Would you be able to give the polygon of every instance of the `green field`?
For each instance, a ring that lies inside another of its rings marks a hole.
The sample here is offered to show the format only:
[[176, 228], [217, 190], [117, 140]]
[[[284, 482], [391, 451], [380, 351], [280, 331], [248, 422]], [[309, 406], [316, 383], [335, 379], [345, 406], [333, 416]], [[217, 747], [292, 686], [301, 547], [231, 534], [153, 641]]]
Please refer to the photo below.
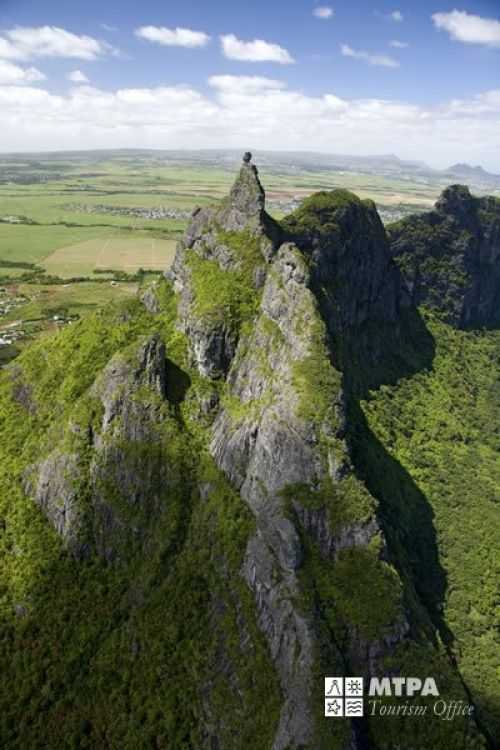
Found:
[[2, 264], [2, 260], [28, 262], [38, 264], [58, 249], [101, 237], [109, 237], [115, 230], [109, 227], [95, 228], [55, 226], [12, 225], [0, 223], [0, 268]]
[[172, 240], [163, 240], [152, 237], [134, 237], [122, 234], [121, 236], [112, 235], [89, 240], [65, 247], [59, 248], [43, 261], [42, 265], [49, 274], [65, 278], [90, 275], [97, 270], [103, 271], [107, 269], [120, 270], [130, 273], [136, 273], [139, 269], [150, 270], [163, 270], [170, 266], [175, 253], [176, 242]]
[[[26, 339], [54, 328], [53, 310], [63, 310], [67, 316], [79, 316], [137, 288], [136, 284], [123, 282], [141, 281], [140, 271], [161, 272], [169, 267], [174, 257], [176, 244], [183, 234], [193, 208], [218, 203], [227, 193], [238, 169], [239, 155], [223, 153], [195, 154], [156, 152], [90, 152], [60, 155], [0, 156], [0, 332], [13, 321], [21, 321]], [[384, 221], [392, 221], [407, 213], [430, 208], [440, 191], [439, 185], [411, 178], [326, 168], [317, 160], [299, 159], [298, 164], [268, 154], [257, 160], [261, 180], [266, 190], [268, 212], [277, 219], [295, 209], [304, 198], [316, 191], [347, 187], [361, 197], [375, 200]], [[12, 357], [12, 349], [0, 345], [0, 365]], [[20, 289], [26, 300], [12, 305]], [[72, 279], [80, 279], [80, 283], [63, 283]], [[14, 345], [22, 347], [22, 339]]]
[[86, 282], [77, 284], [55, 285], [50, 284], [42, 285], [20, 284], [16, 286], [16, 293], [25, 296], [27, 300], [25, 304], [2, 317], [0, 321], [0, 328], [13, 321], [42, 321], [51, 317], [59, 311], [65, 310], [68, 315], [77, 315], [82, 316], [109, 302], [133, 296], [137, 291], [137, 284], [131, 283], [108, 283]]

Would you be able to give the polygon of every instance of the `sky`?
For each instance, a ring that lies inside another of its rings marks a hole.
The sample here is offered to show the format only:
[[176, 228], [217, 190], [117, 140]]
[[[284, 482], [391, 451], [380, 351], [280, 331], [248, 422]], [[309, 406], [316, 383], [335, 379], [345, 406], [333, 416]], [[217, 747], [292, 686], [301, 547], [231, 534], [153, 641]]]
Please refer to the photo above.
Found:
[[0, 151], [40, 151], [103, 148], [226, 148], [315, 151], [357, 155], [392, 154], [443, 168], [460, 160], [500, 173], [500, 0], [350, 0], [346, 2], [303, 0], [254, 0], [250, 3], [225, 0], [141, 0], [72, 0], [0, 0]]

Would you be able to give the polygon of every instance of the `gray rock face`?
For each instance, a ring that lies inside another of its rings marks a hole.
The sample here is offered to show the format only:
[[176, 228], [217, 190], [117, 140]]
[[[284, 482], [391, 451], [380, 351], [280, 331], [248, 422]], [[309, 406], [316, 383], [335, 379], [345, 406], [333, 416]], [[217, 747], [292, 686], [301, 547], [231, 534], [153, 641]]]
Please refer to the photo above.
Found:
[[[157, 512], [160, 504], [160, 490], [168, 478], [168, 467], [162, 456], [157, 428], [162, 419], [162, 403], [166, 396], [165, 346], [156, 335], [142, 342], [131, 356], [116, 355], [109, 363], [92, 387], [90, 395], [102, 403], [103, 414], [100, 429], [95, 433], [86, 425], [70, 425], [69, 429], [75, 434], [84, 434], [90, 442], [90, 459], [79, 453], [68, 454], [57, 448], [42, 462], [30, 468], [25, 487], [27, 493], [32, 496], [61, 537], [71, 553], [80, 558], [94, 550], [109, 562], [116, 558], [119, 550], [130, 549], [142, 540], [144, 529], [134, 526], [126, 512], [120, 510], [134, 507]], [[88, 495], [89, 500], [82, 500], [82, 494]]]
[[392, 261], [385, 231], [375, 206], [371, 201], [362, 201], [343, 190], [335, 190], [330, 193], [321, 193], [305, 201], [303, 206], [285, 220], [286, 227], [302, 250], [311, 258], [312, 287], [323, 297], [324, 312], [330, 329], [334, 335], [345, 334], [369, 321], [396, 322], [401, 308], [410, 303], [397, 268]]
[[[305, 260], [294, 245], [282, 245], [270, 267], [263, 292], [260, 314], [249, 341], [241, 343], [228, 376], [231, 398], [241, 404], [235, 417], [227, 407], [214, 422], [211, 451], [216, 461], [237, 488], [254, 513], [257, 521], [257, 533], [249, 542], [246, 553], [243, 574], [256, 599], [259, 623], [266, 637], [280, 676], [284, 697], [278, 732], [274, 744], [275, 750], [306, 745], [313, 735], [310, 696], [314, 637], [312, 617], [299, 613], [295, 604], [298, 588], [296, 573], [302, 562], [303, 554], [297, 529], [286, 514], [281, 491], [290, 484], [301, 483], [316, 484], [327, 470], [328, 463], [321, 459], [318, 444], [322, 427], [300, 414], [301, 395], [296, 382], [295, 365], [304, 361], [309, 355], [319, 317], [314, 297], [309, 288], [310, 278]], [[332, 394], [332, 411], [337, 394]]]
[[243, 234], [256, 239], [262, 256], [262, 266], [257, 264], [253, 270], [253, 285], [257, 289], [263, 285], [266, 263], [272, 256], [281, 238], [279, 227], [265, 212], [265, 194], [259, 179], [257, 169], [249, 161], [245, 161], [229, 195], [218, 208], [196, 209], [184, 237], [178, 245], [175, 260], [167, 276], [174, 284], [174, 289], [179, 295], [179, 327], [187, 334], [193, 363], [202, 375], [216, 379], [226, 375], [235, 352], [239, 333], [234, 321], [201, 314], [196, 310], [197, 294], [189, 261], [192, 257], [215, 262], [222, 271], [241, 271], [243, 260], [227, 242], [224, 236]]
[[83, 538], [85, 526], [85, 518], [78, 496], [79, 484], [83, 479], [77, 455], [64, 453], [56, 450], [35, 467], [30, 469], [25, 485], [25, 491], [30, 494], [62, 539], [66, 547], [78, 558], [83, 558], [90, 550]]
[[302, 526], [317, 543], [323, 557], [334, 560], [340, 551], [358, 546], [366, 546], [381, 531], [376, 519], [372, 517], [363, 523], [353, 523], [342, 526], [338, 532], [332, 533], [325, 508], [315, 509], [305, 508], [297, 502], [293, 502], [294, 510], [300, 520]]
[[101, 401], [104, 410], [101, 429], [94, 439], [94, 451], [90, 466], [94, 542], [97, 552], [110, 563], [128, 547], [130, 551], [135, 545], [140, 544], [146, 530], [143, 524], [131, 522], [130, 516], [136, 515], [133, 509], [141, 509], [140, 515], [149, 515], [153, 518], [160, 511], [162, 486], [168, 481], [168, 468], [162, 452], [158, 427], [163, 420], [162, 405], [167, 393], [165, 346], [158, 336], [152, 336], [141, 343], [131, 360], [118, 356], [112, 359], [94, 385], [92, 394]]
[[345, 369], [345, 362], [358, 361], [366, 374], [386, 360], [390, 352], [398, 350], [406, 335], [402, 327], [402, 319], [410, 304], [410, 297], [399, 270], [391, 257], [386, 234], [375, 206], [371, 201], [363, 201], [344, 189], [316, 194], [305, 200], [299, 208], [284, 220], [285, 230], [310, 260], [311, 286], [316, 296], [330, 336], [333, 355], [340, 368]]
[[153, 314], [158, 314], [161, 308], [157, 293], [156, 284], [148, 285], [144, 291], [140, 293], [139, 298], [149, 312]]
[[258, 177], [257, 167], [248, 162], [244, 162], [241, 167], [239, 176], [231, 189], [227, 206], [223, 207], [220, 216], [226, 228], [238, 231], [245, 229], [253, 220], [258, 227], [265, 204], [265, 193]]
[[141, 439], [141, 423], [130, 418], [126, 410], [133, 408], [131, 397], [132, 393], [142, 386], [150, 388], [162, 399], [166, 398], [166, 357], [164, 343], [156, 336], [152, 336], [139, 346], [135, 356], [131, 360], [118, 356], [112, 359], [94, 385], [92, 390], [94, 395], [101, 400], [104, 410], [102, 425], [102, 432], [107, 432], [115, 419], [119, 415], [123, 418], [119, 429], [129, 439]]
[[309, 276], [305, 262], [294, 245], [284, 245], [280, 249], [269, 271], [263, 293], [260, 316], [249, 341], [242, 343], [228, 377], [231, 398], [240, 403], [243, 418], [233, 418], [229, 410], [223, 410], [214, 424], [212, 451], [215, 459], [256, 513], [272, 516], [275, 508], [282, 505], [277, 495], [286, 484], [318, 482], [322, 471], [317, 449], [318, 439], [316, 426], [298, 414], [300, 397], [295, 384], [294, 364], [302, 362], [309, 355], [312, 330], [318, 319], [313, 295], [308, 288]]
[[254, 593], [256, 601], [258, 623], [267, 640], [272, 658], [277, 665], [284, 698], [278, 729], [273, 745], [273, 750], [282, 750], [309, 746], [313, 732], [310, 699], [312, 685], [311, 668], [313, 660], [313, 648], [314, 638], [311, 620], [299, 613], [293, 599], [299, 592], [295, 575], [277, 561], [272, 547], [263, 537], [259, 531], [248, 543], [242, 572], [247, 584]]
[[211, 321], [194, 319], [187, 324], [185, 331], [188, 335], [193, 358], [201, 375], [213, 379], [218, 379], [226, 373], [235, 354], [238, 336], [232, 326], [222, 321], [216, 324]]
[[494, 327], [500, 323], [500, 200], [494, 197], [474, 198], [465, 186], [455, 185], [445, 189], [436, 204], [434, 211], [414, 217], [410, 217], [389, 228], [392, 254], [400, 266], [409, 288], [415, 305], [426, 305], [441, 311], [449, 322], [458, 327], [464, 328], [481, 326]]

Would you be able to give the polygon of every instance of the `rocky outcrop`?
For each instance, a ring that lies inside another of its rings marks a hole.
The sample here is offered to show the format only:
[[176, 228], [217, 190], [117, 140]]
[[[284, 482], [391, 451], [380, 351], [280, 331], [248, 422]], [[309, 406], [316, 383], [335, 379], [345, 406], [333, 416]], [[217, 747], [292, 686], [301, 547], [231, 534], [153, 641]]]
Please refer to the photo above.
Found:
[[333, 355], [338, 366], [345, 372], [353, 361], [363, 364], [363, 370], [367, 372], [381, 365], [401, 345], [401, 340], [408, 337], [403, 325], [404, 315], [410, 304], [410, 298], [398, 268], [392, 259], [385, 231], [373, 201], [361, 200], [349, 191], [338, 189], [328, 192], [320, 192], [305, 200], [295, 212], [286, 217], [283, 223], [286, 233], [292, 237], [309, 261], [311, 274], [311, 284], [317, 299], [330, 336]]
[[[227, 373], [236, 349], [240, 326], [246, 312], [242, 308], [251, 296], [257, 294], [265, 276], [265, 265], [280, 242], [281, 232], [278, 226], [265, 211], [265, 196], [255, 165], [245, 161], [227, 199], [223, 201], [218, 209], [208, 208], [195, 210], [183, 240], [179, 243], [173, 265], [167, 276], [173, 281], [175, 290], [179, 295], [179, 327], [187, 334], [192, 361], [202, 375], [212, 378], [220, 378]], [[214, 293], [214, 283], [221, 273], [230, 273], [231, 288], [225, 288], [226, 295], [218, 299]]]
[[131, 357], [125, 358], [119, 355], [112, 359], [92, 388], [92, 396], [99, 400], [104, 410], [100, 429], [94, 436], [93, 453], [90, 465], [90, 490], [92, 498], [93, 536], [96, 551], [110, 563], [126, 550], [131, 551], [145, 539], [150, 521], [159, 515], [161, 509], [162, 491], [168, 480], [168, 464], [162, 444], [161, 426], [165, 419], [164, 404], [167, 392], [165, 346], [158, 336], [153, 336], [142, 343]]
[[[255, 514], [257, 531], [247, 545], [243, 574], [256, 599], [259, 624], [265, 634], [280, 677], [284, 698], [279, 726], [274, 745], [275, 750], [308, 745], [314, 736], [311, 701], [312, 677], [318, 626], [313, 612], [304, 613], [295, 605], [301, 589], [296, 575], [305, 558], [300, 535], [305, 532], [318, 546], [325, 559], [333, 561], [340, 550], [369, 544], [381, 531], [373, 515], [361, 521], [343, 524], [333, 532], [324, 509], [308, 509], [301, 504], [300, 492], [294, 493], [294, 487], [320, 488], [325, 482], [337, 483], [353, 471], [345, 438], [346, 418], [341, 374], [332, 366], [328, 334], [313, 288], [313, 273], [322, 274], [321, 259], [312, 267], [304, 253], [290, 242], [280, 247], [269, 266], [258, 315], [250, 337], [241, 340], [228, 375], [222, 410], [214, 422], [211, 448], [213, 456]], [[370, 649], [381, 658], [383, 648], [365, 640], [352, 630], [353, 655]], [[375, 656], [370, 663], [375, 669]]]
[[500, 324], [500, 200], [491, 196], [480, 198], [473, 197], [466, 186], [454, 185], [445, 189], [437, 202], [434, 210], [423, 215], [409, 217], [388, 228], [392, 254], [400, 267], [408, 286], [414, 304], [429, 306], [441, 312], [447, 321], [458, 327], [495, 327]]
[[168, 477], [168, 465], [162, 447], [160, 427], [165, 418], [164, 404], [167, 392], [165, 346], [156, 334], [145, 340], [131, 352], [114, 356], [91, 388], [89, 398], [103, 414], [98, 428], [77, 421], [69, 424], [68, 431], [79, 448], [77, 452], [69, 453], [63, 449], [68, 437], [44, 460], [30, 468], [26, 476], [25, 489], [35, 500], [64, 541], [66, 547], [77, 557], [87, 556], [93, 550], [110, 562], [123, 550], [130, 552], [144, 537], [147, 523], [135, 524], [130, 520], [134, 515], [153, 519], [159, 512], [163, 487]]
[[298, 532], [286, 513], [280, 491], [291, 482], [316, 482], [321, 471], [315, 452], [317, 441], [315, 427], [298, 415], [300, 396], [294, 384], [294, 365], [308, 356], [316, 315], [313, 298], [308, 286], [309, 275], [303, 258], [293, 245], [284, 245], [280, 249], [267, 274], [259, 316], [249, 340], [242, 341], [228, 377], [228, 390], [225, 407], [215, 421], [211, 448], [213, 456], [253, 511], [257, 521], [257, 533], [248, 543], [243, 570], [244, 577], [256, 598], [259, 624], [267, 638], [272, 656], [277, 666], [285, 699], [274, 747], [278, 750], [307, 743], [311, 739], [310, 675], [313, 657], [312, 621], [297, 611], [294, 601], [299, 591], [296, 573], [301, 564], [303, 555]]
[[100, 438], [111, 431], [116, 435], [120, 433], [126, 439], [140, 439], [144, 437], [144, 420], [138, 418], [138, 413], [129, 413], [136, 408], [132, 396], [142, 387], [148, 388], [161, 400], [166, 399], [166, 357], [165, 346], [158, 336], [152, 336], [144, 341], [131, 356], [116, 355], [108, 364], [92, 388], [92, 396], [99, 399], [104, 410]]
[[79, 457], [73, 453], [66, 453], [56, 449], [45, 459], [35, 467], [31, 467], [26, 474], [24, 487], [27, 494], [31, 495], [72, 554], [79, 558], [85, 557], [89, 551], [89, 546], [85, 538], [85, 513], [78, 495], [83, 476], [79, 463]]
[[293, 506], [303, 528], [316, 542], [324, 558], [334, 560], [341, 550], [348, 549], [359, 546], [367, 546], [380, 531], [379, 524], [374, 516], [370, 517], [364, 522], [348, 523], [336, 531], [332, 530], [328, 517], [328, 513], [325, 507], [315, 508], [315, 509], [304, 507], [299, 501], [294, 501]]
[[347, 334], [367, 322], [382, 321], [396, 323], [401, 307], [409, 303], [400, 275], [391, 258], [385, 230], [373, 202], [361, 200], [346, 190], [337, 189], [330, 192], [318, 193], [305, 200], [299, 209], [285, 219], [285, 227], [298, 245], [311, 260], [311, 270], [313, 289], [319, 294], [323, 293], [324, 310], [329, 328], [334, 335]]

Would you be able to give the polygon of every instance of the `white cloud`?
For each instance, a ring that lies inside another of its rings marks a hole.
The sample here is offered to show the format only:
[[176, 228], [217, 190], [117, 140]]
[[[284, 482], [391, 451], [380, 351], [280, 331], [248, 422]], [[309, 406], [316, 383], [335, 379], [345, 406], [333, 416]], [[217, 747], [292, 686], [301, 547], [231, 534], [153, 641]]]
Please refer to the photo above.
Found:
[[183, 86], [106, 91], [84, 86], [76, 87], [66, 95], [55, 95], [38, 87], [13, 85], [0, 87], [0, 106], [2, 125], [2, 147], [3, 151], [133, 147], [170, 148], [218, 148], [308, 150], [342, 153], [396, 153], [403, 158], [427, 160], [436, 166], [446, 166], [457, 161], [480, 163], [492, 171], [500, 171], [500, 89], [486, 91], [468, 99], [447, 101], [439, 106], [428, 107], [384, 99], [345, 99], [330, 91], [321, 96], [308, 96], [276, 80], [262, 77], [221, 75], [209, 79], [211, 93], [207, 95], [189, 86]]
[[111, 46], [85, 35], [79, 36], [61, 28], [50, 26], [44, 26], [35, 28], [19, 27], [4, 32], [4, 36], [0, 38], [0, 58], [19, 60], [28, 60], [43, 57], [75, 58], [87, 60], [94, 60], [112, 50]]
[[170, 29], [165, 27], [146, 26], [136, 29], [135, 33], [137, 37], [166, 46], [176, 46], [192, 48], [205, 46], [210, 41], [210, 36], [206, 33], [185, 28], [180, 28]]
[[362, 60], [373, 66], [378, 66], [392, 68], [398, 68], [401, 64], [396, 60], [386, 55], [374, 54], [359, 50], [355, 50], [346, 44], [341, 44], [341, 54], [344, 56], [350, 57]]
[[277, 90], [286, 88], [286, 84], [281, 81], [258, 76], [246, 76], [218, 75], [209, 77], [209, 85], [218, 90], [226, 93], [243, 94], [256, 93], [262, 91]]
[[220, 36], [221, 45], [224, 56], [229, 59], [241, 61], [260, 62], [268, 61], [283, 64], [292, 64], [294, 61], [289, 52], [277, 44], [258, 39], [251, 41], [244, 41], [239, 39], [233, 34]]
[[81, 70], [75, 70], [67, 74], [67, 79], [75, 83], [89, 83], [89, 79]]
[[118, 28], [115, 26], [104, 23], [101, 23], [100, 26], [103, 30], [108, 31], [106, 32], [114, 33], [118, 31]]
[[409, 47], [409, 43], [397, 40], [392, 40], [389, 42], [389, 46], [398, 49], [405, 49]]
[[32, 67], [26, 68], [21, 67], [13, 63], [4, 60], [0, 60], [0, 85], [31, 83], [46, 80], [46, 76], [36, 68]]
[[396, 22], [401, 22], [405, 19], [401, 11], [397, 10], [396, 10], [391, 13], [390, 14], [390, 19]]
[[481, 44], [494, 47], [500, 47], [500, 21], [489, 18], [485, 18], [455, 9], [448, 13], [437, 13], [433, 14], [432, 19], [437, 29], [447, 31], [452, 39], [465, 43], [472, 44]]
[[332, 8], [328, 6], [317, 6], [313, 11], [313, 15], [317, 18], [324, 20], [328, 20], [334, 16], [334, 12]]

